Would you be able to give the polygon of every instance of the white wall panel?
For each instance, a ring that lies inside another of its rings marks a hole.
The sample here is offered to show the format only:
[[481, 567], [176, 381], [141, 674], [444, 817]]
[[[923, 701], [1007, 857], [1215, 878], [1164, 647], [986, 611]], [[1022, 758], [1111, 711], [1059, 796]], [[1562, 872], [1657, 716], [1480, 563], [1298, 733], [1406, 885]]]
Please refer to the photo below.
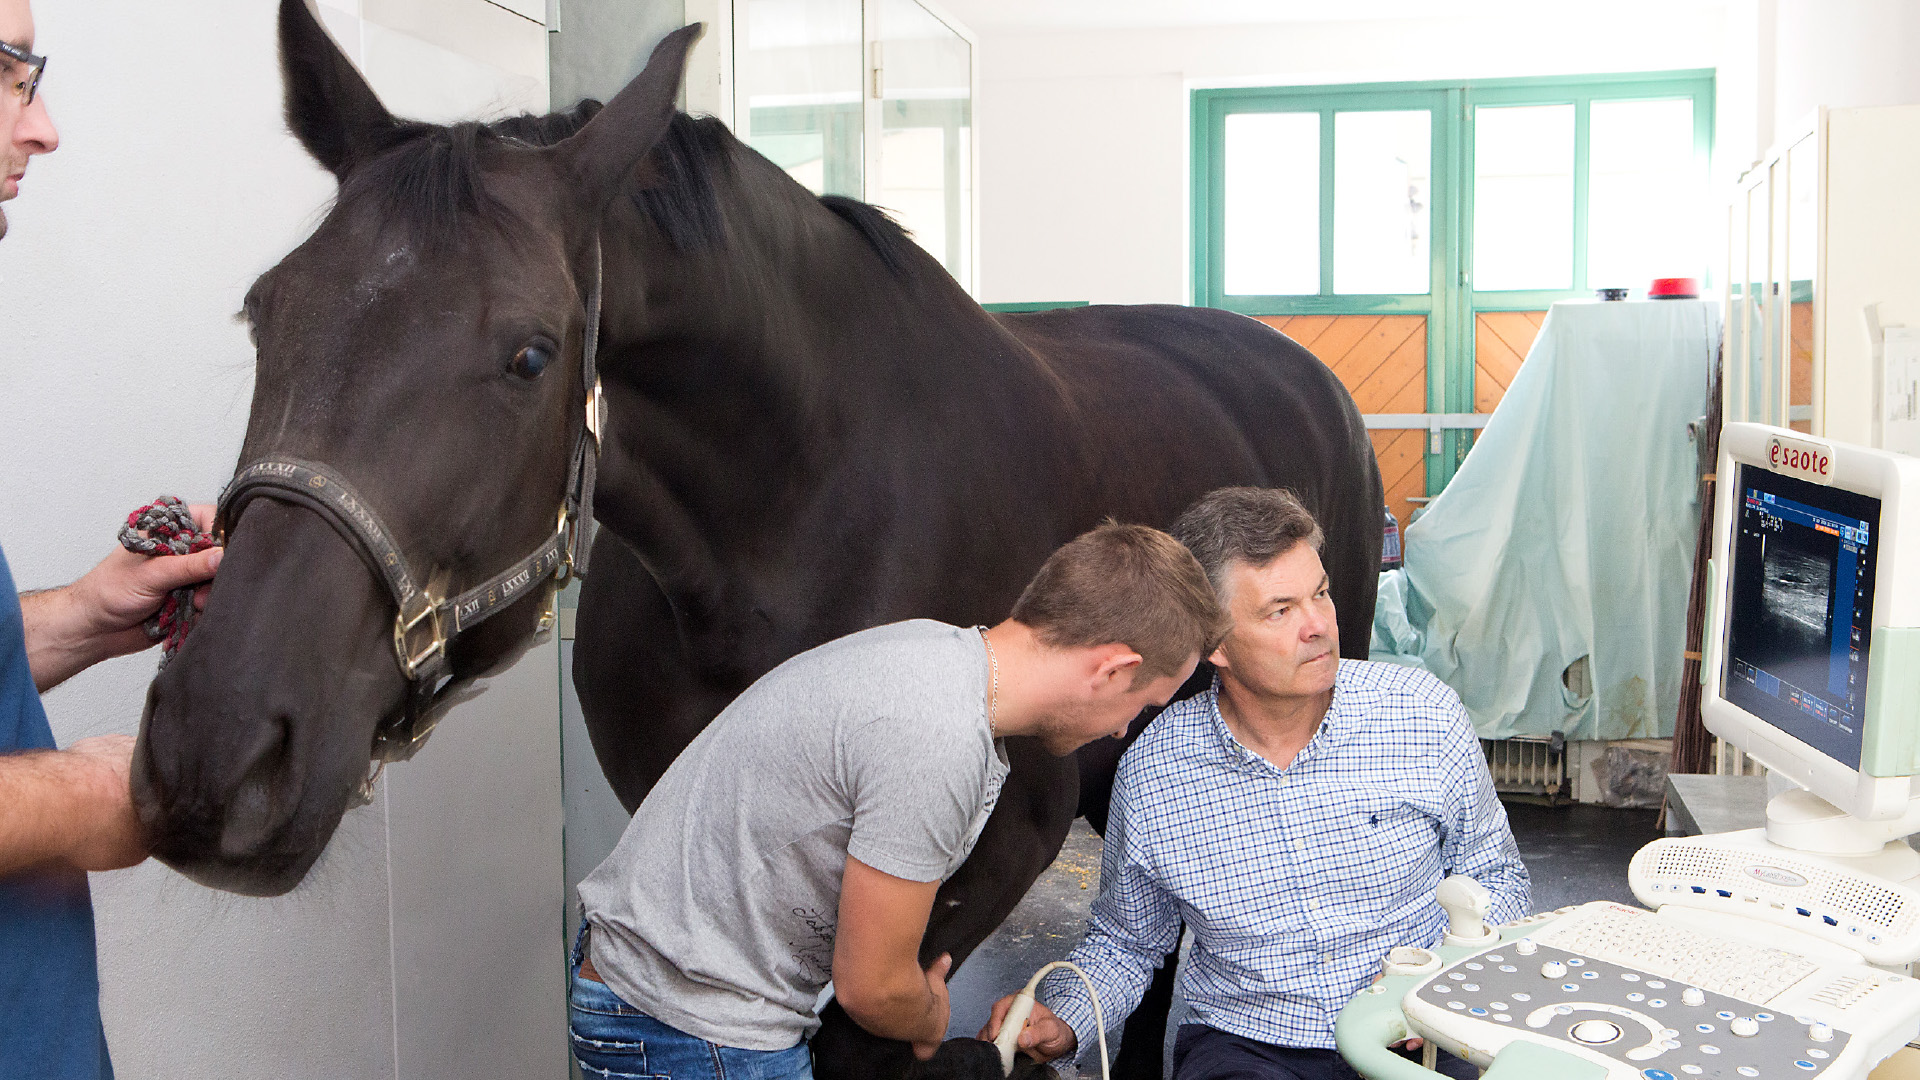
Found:
[[[162, 492], [211, 501], [234, 466], [252, 389], [252, 349], [233, 315], [252, 280], [310, 232], [332, 199], [334, 185], [284, 130], [272, 4], [257, 0], [34, 0], [40, 50], [55, 58], [43, 90], [64, 140], [56, 154], [32, 160], [0, 254], [8, 333], [0, 348], [0, 429], [8, 438], [0, 494], [16, 511], [0, 524], [0, 540], [23, 589], [71, 581], [108, 550], [124, 513]], [[550, 645], [529, 655], [488, 694], [454, 712], [420, 760], [390, 769], [375, 804], [349, 813], [313, 875], [291, 895], [266, 901], [211, 892], [156, 864], [94, 877], [106, 1030], [121, 1078], [282, 1077], [560, 1076], [566, 1067], [561, 991], [562, 909], [555, 649]], [[324, 23], [398, 111], [443, 118], [545, 107], [545, 33], [537, 24], [483, 0], [384, 1], [322, 0]], [[136, 728], [154, 654], [100, 664], [47, 697], [58, 740]], [[453, 23], [408, 35], [406, 19], [430, 9]], [[389, 22], [361, 22], [363, 7]]]

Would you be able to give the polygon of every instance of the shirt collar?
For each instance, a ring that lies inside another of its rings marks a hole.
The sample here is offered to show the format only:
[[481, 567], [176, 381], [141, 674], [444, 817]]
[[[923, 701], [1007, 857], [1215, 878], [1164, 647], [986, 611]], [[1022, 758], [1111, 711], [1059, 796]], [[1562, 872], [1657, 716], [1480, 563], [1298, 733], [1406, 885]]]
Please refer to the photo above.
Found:
[[[1336, 676], [1331, 703], [1314, 736], [1295, 758], [1293, 765], [1310, 762], [1342, 741], [1355, 727], [1364, 713], [1368, 697], [1350, 684], [1350, 660], [1342, 659]], [[1207, 721], [1219, 751], [1227, 761], [1237, 766], [1263, 766], [1270, 769], [1276, 768], [1267, 759], [1245, 747], [1233, 734], [1219, 708], [1220, 677], [1216, 671], [1206, 698]]]

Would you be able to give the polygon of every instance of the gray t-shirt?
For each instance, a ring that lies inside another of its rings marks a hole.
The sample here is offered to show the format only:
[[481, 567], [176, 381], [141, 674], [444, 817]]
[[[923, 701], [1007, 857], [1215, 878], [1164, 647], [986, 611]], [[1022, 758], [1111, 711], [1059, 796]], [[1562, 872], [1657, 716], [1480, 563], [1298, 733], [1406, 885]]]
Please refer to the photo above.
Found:
[[633, 1006], [675, 1028], [722, 1045], [765, 1051], [791, 1047], [818, 1027], [813, 1004], [829, 980], [845, 860], [849, 855], [887, 874], [922, 882], [946, 880], [968, 856], [994, 806], [1008, 767], [987, 723], [988, 657], [978, 632], [920, 619], [862, 631], [796, 656], [758, 680], [720, 714], [677, 758], [638, 809], [615, 851], [579, 885], [594, 966], [607, 985]]

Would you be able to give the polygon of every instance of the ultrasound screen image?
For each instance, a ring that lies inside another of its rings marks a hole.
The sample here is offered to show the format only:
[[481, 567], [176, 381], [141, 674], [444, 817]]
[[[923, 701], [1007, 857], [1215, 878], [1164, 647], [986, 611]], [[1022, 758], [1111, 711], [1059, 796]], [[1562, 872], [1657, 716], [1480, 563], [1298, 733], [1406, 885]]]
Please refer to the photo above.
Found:
[[1835, 567], [1834, 557], [1795, 549], [1786, 537], [1774, 537], [1763, 546], [1760, 612], [1761, 632], [1754, 635], [1752, 660], [1786, 678], [1789, 672], [1778, 669], [1807, 664], [1806, 677], [1792, 681], [1813, 686], [1825, 681], [1829, 652], [1832, 595]]
[[1879, 500], [1745, 466], [1739, 469], [1726, 662], [1721, 674], [1724, 698], [1851, 768], [1859, 765], [1879, 509]]

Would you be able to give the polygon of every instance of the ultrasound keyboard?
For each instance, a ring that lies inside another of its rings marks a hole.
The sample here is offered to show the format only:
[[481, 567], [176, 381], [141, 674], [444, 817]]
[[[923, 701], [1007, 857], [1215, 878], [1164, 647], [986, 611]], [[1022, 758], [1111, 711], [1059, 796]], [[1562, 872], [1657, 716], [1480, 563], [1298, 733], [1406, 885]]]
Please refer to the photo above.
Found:
[[1398, 970], [1421, 975], [1400, 1001], [1410, 1030], [1483, 1067], [1514, 1042], [1532, 1042], [1601, 1067], [1607, 1080], [1668, 1080], [1806, 1077], [1855, 1080], [1920, 1032], [1920, 982], [1862, 964], [1825, 962], [1700, 931], [1650, 911], [1607, 902], [1596, 902], [1502, 928], [1498, 942], [1472, 950], [1442, 949], [1451, 962], [1428, 950], [1400, 950], [1432, 957], [1430, 964]]
[[1535, 942], [1699, 988], [1706, 992], [1763, 1003], [1815, 972], [1820, 965], [1805, 956], [1779, 949], [1757, 946], [1694, 930], [1648, 911], [1614, 905], [1600, 905], [1584, 912], [1581, 918], [1561, 920], [1551, 928], [1531, 936]]

